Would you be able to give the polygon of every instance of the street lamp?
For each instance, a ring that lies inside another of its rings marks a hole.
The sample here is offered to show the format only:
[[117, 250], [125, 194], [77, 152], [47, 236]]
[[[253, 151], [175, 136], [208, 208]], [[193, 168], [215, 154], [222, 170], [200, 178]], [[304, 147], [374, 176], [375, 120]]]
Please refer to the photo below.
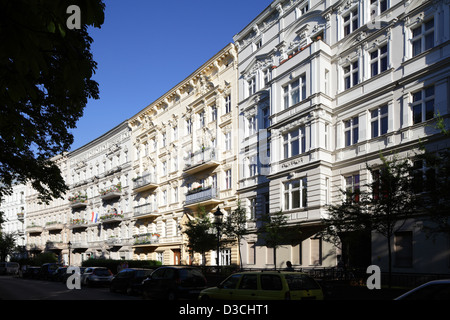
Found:
[[216, 228], [217, 232], [217, 249], [216, 264], [219, 268], [219, 264], [220, 240], [220, 233], [222, 225], [223, 214], [221, 211], [219, 207], [217, 207], [217, 209], [214, 213], [214, 224]]
[[68, 258], [69, 266], [71, 265], [70, 261], [71, 251], [71, 245], [72, 245], [70, 241], [68, 243], [69, 254]]

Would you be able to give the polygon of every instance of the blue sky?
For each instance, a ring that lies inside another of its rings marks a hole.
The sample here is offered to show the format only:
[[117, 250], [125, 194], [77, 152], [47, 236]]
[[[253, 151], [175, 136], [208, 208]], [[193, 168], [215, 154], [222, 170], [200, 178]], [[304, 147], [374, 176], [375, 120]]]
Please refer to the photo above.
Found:
[[93, 79], [99, 83], [100, 99], [89, 101], [84, 111], [84, 116], [78, 121], [76, 129], [72, 130], [74, 141], [72, 151], [90, 142], [139, 112], [187, 77], [199, 67], [233, 40], [233, 36], [244, 28], [273, 1], [271, 0], [231, 0], [223, 1], [199, 0], [174, 0], [170, 1], [140, 0], [105, 0], [106, 7], [105, 22], [101, 29], [91, 29], [90, 34], [94, 40], [92, 51], [98, 66]]

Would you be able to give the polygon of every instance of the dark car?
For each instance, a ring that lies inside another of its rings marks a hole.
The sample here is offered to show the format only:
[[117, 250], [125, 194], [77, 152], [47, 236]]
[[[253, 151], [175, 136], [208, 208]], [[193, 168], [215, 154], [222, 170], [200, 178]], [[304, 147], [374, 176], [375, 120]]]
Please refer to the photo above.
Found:
[[67, 267], [59, 267], [50, 275], [49, 279], [53, 281], [61, 282], [67, 271]]
[[436, 280], [428, 282], [417, 287], [396, 298], [395, 300], [439, 300], [450, 301], [450, 279], [444, 279], [442, 280]]
[[207, 282], [205, 277], [198, 268], [186, 266], [159, 267], [146, 279], [142, 282], [142, 290], [145, 299], [164, 299], [175, 300], [179, 298], [196, 299], [198, 296], [201, 290], [205, 289]]
[[53, 274], [58, 268], [62, 266], [61, 264], [55, 263], [45, 263], [47, 264], [43, 264], [40, 269], [38, 278], [42, 280], [49, 280], [51, 279]]
[[142, 283], [146, 278], [150, 276], [154, 269], [134, 268], [128, 268], [122, 270], [111, 280], [110, 287], [110, 291], [113, 292], [118, 291], [129, 294], [129, 295], [133, 294], [137, 294], [142, 292]]
[[40, 267], [28, 266], [27, 266], [25, 270], [22, 272], [22, 276], [23, 278], [32, 279], [38, 279], [40, 271]]

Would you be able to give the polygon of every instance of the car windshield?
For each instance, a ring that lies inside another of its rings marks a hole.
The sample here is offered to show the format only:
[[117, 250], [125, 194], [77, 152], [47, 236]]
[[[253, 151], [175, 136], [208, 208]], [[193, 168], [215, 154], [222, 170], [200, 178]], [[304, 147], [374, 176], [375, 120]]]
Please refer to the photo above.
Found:
[[285, 278], [290, 290], [294, 291], [297, 290], [309, 290], [320, 289], [320, 286], [310, 277], [306, 275], [302, 274], [286, 274]]
[[225, 280], [220, 284], [220, 287], [226, 289], [235, 289], [238, 282], [242, 275], [240, 274], [235, 274], [237, 275], [232, 275]]
[[110, 271], [107, 269], [96, 269], [93, 271], [93, 275], [94, 274], [98, 276], [110, 276]]

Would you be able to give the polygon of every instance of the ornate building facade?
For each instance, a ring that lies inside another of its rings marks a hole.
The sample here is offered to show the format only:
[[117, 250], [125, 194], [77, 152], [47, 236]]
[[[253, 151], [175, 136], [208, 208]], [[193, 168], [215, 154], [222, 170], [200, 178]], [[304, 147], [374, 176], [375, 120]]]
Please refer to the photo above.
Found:
[[[316, 236], [323, 218], [327, 218], [327, 205], [341, 200], [339, 190], [362, 188], [371, 178], [365, 164], [380, 163], [379, 152], [411, 158], [421, 142], [433, 140], [439, 133], [431, 128], [436, 114], [448, 116], [449, 60], [449, 1], [354, 0], [350, 1], [292, 0], [288, 1], [276, 0], [234, 38], [239, 54], [239, 98], [240, 124], [244, 129], [240, 138], [241, 167], [239, 185], [239, 197], [247, 200], [247, 206], [254, 216], [266, 213], [284, 212], [289, 224], [302, 226], [302, 237], [278, 249], [277, 268], [289, 260], [297, 267], [321, 267], [336, 266], [338, 254], [349, 259], [348, 250], [353, 251], [353, 257], [358, 256], [358, 261], [345, 261], [351, 265], [385, 264], [387, 248], [379, 245], [371, 249], [371, 239], [361, 239], [360, 247], [334, 246]], [[256, 234], [247, 238], [242, 248], [245, 267], [273, 267], [272, 252]], [[419, 256], [413, 256], [413, 240], [422, 238], [412, 222], [392, 240], [399, 256], [407, 255], [411, 270], [422, 270]], [[448, 271], [449, 257], [448, 241], [441, 240], [439, 247], [446, 256], [439, 269]], [[448, 140], [440, 139], [435, 148], [448, 147]], [[372, 243], [379, 243], [378, 235], [374, 233]], [[399, 250], [404, 246], [408, 246], [408, 254]]]
[[[237, 203], [236, 190], [237, 168], [237, 93], [236, 78], [237, 58], [234, 45], [230, 44], [223, 49], [188, 77], [129, 120], [132, 131], [133, 155], [133, 210], [136, 221], [134, 252], [135, 259], [149, 259], [158, 260], [166, 264], [216, 264], [216, 252], [210, 251], [203, 262], [203, 257], [190, 255], [182, 230], [185, 222], [198, 215], [200, 210], [210, 214], [219, 207], [225, 213], [235, 209]], [[223, 265], [237, 262], [237, 247], [228, 247], [221, 248], [219, 264]]]

